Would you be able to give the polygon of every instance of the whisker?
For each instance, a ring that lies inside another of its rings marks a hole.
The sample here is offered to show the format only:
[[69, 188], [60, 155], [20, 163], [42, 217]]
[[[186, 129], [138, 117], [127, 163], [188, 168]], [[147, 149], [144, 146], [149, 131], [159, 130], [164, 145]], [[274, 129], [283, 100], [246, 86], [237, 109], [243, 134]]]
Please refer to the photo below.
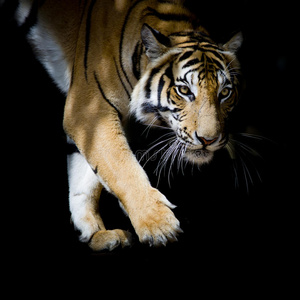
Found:
[[225, 69], [225, 73], [227, 70], [229, 74], [234, 75], [240, 75], [240, 68], [238, 67], [233, 67], [229, 68], [232, 63], [236, 58], [233, 58], [227, 65]]
[[243, 141], [237, 140], [238, 136], [243, 137], [249, 137], [259, 141], [264, 140], [268, 140], [261, 136], [243, 133], [236, 135], [234, 139], [232, 135], [230, 135], [228, 143], [225, 147], [233, 163], [234, 179], [235, 188], [240, 187], [239, 172], [242, 172], [242, 176], [246, 189], [248, 195], [250, 191], [250, 186], [254, 186], [256, 177], [259, 181], [262, 182], [262, 178], [260, 173], [254, 160], [255, 157], [264, 160], [264, 159], [256, 149], [246, 143], [245, 138]]
[[231, 142], [229, 140], [227, 144], [225, 147], [229, 154], [231, 159], [232, 159], [233, 163], [233, 169], [235, 177], [235, 182], [234, 180], [235, 186], [235, 188], [239, 188], [239, 184], [238, 173], [237, 169], [236, 156], [234, 148]]
[[238, 135], [242, 136], [243, 137], [254, 139], [262, 141], [267, 141], [273, 144], [276, 144], [276, 142], [266, 137], [259, 135], [247, 133], [239, 133]]
[[179, 173], [180, 168], [183, 175], [184, 175], [184, 166], [183, 164], [184, 160], [184, 156], [186, 152], [187, 146], [188, 145], [181, 142], [180, 147], [180, 152], [177, 159], [177, 172]]
[[[157, 156], [159, 152], [160, 152], [169, 145], [167, 144], [163, 146], [162, 147], [154, 152], [146, 161], [143, 165], [144, 168], [145, 166], [153, 157]], [[145, 153], [147, 154], [150, 152], [148, 151]], [[164, 141], [160, 143], [166, 142]]]
[[[173, 157], [174, 153], [175, 153], [176, 156], [176, 149], [178, 144], [178, 140], [176, 139], [175, 139], [170, 146], [163, 154], [155, 170], [155, 172], [158, 176], [158, 181], [160, 178], [162, 170], [166, 171], [166, 167], [169, 159]], [[168, 181], [170, 185], [170, 177], [171, 171], [172, 161], [171, 159], [171, 164], [169, 168], [168, 175]]]
[[153, 124], [157, 121], [158, 117], [155, 116], [150, 123], [151, 124], [148, 124], [142, 133], [142, 135], [146, 133], [144, 132], [147, 132], [146, 136], [147, 138], [150, 131], [150, 129], [155, 125]]
[[[172, 131], [173, 132], [169, 132], [161, 136], [154, 141], [149, 144], [152, 145], [165, 137], [169, 136], [174, 137], [175, 137], [175, 133]], [[166, 141], [169, 139], [165, 140]]]
[[142, 134], [143, 136], [146, 132], [146, 136], [147, 138], [150, 131], [150, 129], [155, 128], [161, 129], [164, 130], [169, 130], [171, 131], [172, 129], [168, 127], [155, 124], [155, 122], [158, 120], [158, 116], [155, 116], [150, 123], [145, 126], [146, 127], [143, 131]]
[[243, 160], [241, 156], [240, 156], [244, 172], [245, 180], [246, 182], [247, 192], [249, 195], [249, 186], [247, 177], [248, 177], [252, 185], [253, 185], [253, 180], [251, 174], [247, 165], [245, 162], [245, 160]]
[[225, 71], [229, 71], [229, 68], [231, 64], [236, 58], [233, 58], [226, 66], [226, 67]]
[[[149, 152], [158, 146], [169, 141], [174, 139], [174, 136], [159, 142], [155, 144], [145, 151], [145, 152], [141, 157], [139, 160], [139, 163], [141, 163], [141, 162], [148, 153], [149, 155]], [[167, 144], [165, 145], [154, 153], [146, 162], [143, 166], [145, 166], [148, 161], [155, 155], [156, 155], [166, 147], [167, 147]], [[160, 139], [156, 140], [157, 141], [162, 138], [158, 138]]]
[[172, 168], [173, 163], [174, 164], [176, 157], [178, 157], [178, 154], [180, 150], [182, 142], [178, 140], [177, 139], [176, 144], [174, 142], [174, 146], [173, 149], [174, 147], [173, 153], [171, 157], [171, 160], [169, 168], [168, 176], [168, 180], [169, 186], [171, 186], [170, 181], [170, 176]]
[[[245, 159], [246, 159], [250, 162], [256, 173], [258, 178], [259, 178], [260, 182], [262, 182], [262, 179], [252, 159], [250, 158], [252, 157], [246, 154], [248, 153], [252, 154], [253, 149], [251, 148], [250, 147], [251, 151], [252, 152], [248, 152], [247, 148], [246, 150], [246, 152], [244, 147], [242, 147], [238, 150], [240, 150], [240, 153], [244, 155]], [[261, 158], [262, 160], [263, 158], [259, 153], [258, 155], [257, 151], [254, 151], [255, 155]], [[241, 155], [240, 156], [241, 158]]]
[[242, 142], [238, 141], [234, 139], [231, 140], [233, 141], [239, 146], [249, 153], [253, 155], [255, 155], [261, 158], [263, 157], [255, 150], [249, 146]]

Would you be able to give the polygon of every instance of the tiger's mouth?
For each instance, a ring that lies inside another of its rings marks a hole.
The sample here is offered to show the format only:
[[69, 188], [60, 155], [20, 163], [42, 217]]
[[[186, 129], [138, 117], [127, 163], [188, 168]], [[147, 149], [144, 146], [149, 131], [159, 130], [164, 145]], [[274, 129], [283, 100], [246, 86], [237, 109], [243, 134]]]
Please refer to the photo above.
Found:
[[210, 155], [210, 153], [211, 153], [213, 152], [205, 149], [187, 149], [187, 153], [191, 153], [193, 155], [197, 157], [206, 157]]
[[199, 164], [200, 165], [205, 163], [209, 163], [212, 159], [214, 155], [214, 151], [209, 150], [205, 149], [197, 149], [187, 148], [185, 154], [186, 159], [193, 163]]
[[224, 145], [218, 143], [215, 145], [206, 145], [198, 146], [200, 145], [195, 145], [191, 142], [187, 141], [181, 136], [180, 137], [177, 133], [177, 140], [184, 145], [184, 156], [188, 161], [199, 165], [203, 164], [208, 163], [213, 159], [214, 153], [216, 151], [220, 149]]

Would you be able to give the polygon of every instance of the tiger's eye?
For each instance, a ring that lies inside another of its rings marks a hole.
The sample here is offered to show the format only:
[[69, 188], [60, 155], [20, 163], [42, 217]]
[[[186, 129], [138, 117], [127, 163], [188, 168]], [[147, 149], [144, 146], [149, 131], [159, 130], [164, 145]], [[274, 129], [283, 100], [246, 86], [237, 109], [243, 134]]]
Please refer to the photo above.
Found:
[[221, 96], [223, 97], [227, 97], [229, 95], [230, 91], [228, 88], [224, 88], [221, 92]]
[[178, 87], [180, 93], [184, 95], [188, 95], [191, 94], [190, 89], [186, 86], [182, 86]]

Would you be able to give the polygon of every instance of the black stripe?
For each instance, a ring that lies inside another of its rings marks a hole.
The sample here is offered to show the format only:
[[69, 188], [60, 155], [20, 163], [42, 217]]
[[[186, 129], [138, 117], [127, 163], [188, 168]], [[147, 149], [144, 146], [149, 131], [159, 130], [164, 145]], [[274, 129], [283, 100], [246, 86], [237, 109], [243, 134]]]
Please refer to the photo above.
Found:
[[96, 72], [94, 72], [94, 78], [97, 84], [99, 90], [102, 96], [107, 102], [110, 106], [114, 108], [118, 114], [120, 120], [122, 120], [122, 114], [120, 112], [112, 102], [105, 96], [104, 92], [101, 87], [99, 80], [98, 80]]
[[224, 68], [222, 64], [216, 59], [211, 58], [213, 59], [210, 60], [214, 63], [212, 64], [215, 64], [219, 69], [224, 70]]
[[98, 171], [98, 166], [94, 167], [96, 168], [92, 168], [93, 171], [96, 175]]
[[139, 80], [141, 75], [140, 64], [141, 57], [142, 53], [142, 43], [139, 41], [138, 41], [135, 47], [134, 54], [133, 52], [132, 59], [132, 65], [133, 73], [137, 80]]
[[205, 77], [205, 75], [206, 71], [204, 66], [202, 69], [202, 70], [199, 71], [198, 76], [199, 86], [201, 83], [201, 82]]
[[199, 42], [195, 41], [189, 41], [191, 40], [187, 41], [173, 45], [176, 46], [177, 46], [184, 49], [186, 48], [190, 48], [194, 50], [199, 50]]
[[146, 86], [145, 84], [145, 88], [146, 98], [148, 98], [149, 99], [151, 95], [151, 89], [152, 81], [154, 76], [161, 71], [161, 67], [156, 68], [152, 69], [152, 70], [149, 77]]
[[[170, 79], [170, 83], [171, 87], [174, 83], [174, 80], [172, 72], [172, 63], [171, 63], [166, 70], [161, 76], [159, 80], [157, 92], [157, 98], [158, 102], [157, 106], [153, 106], [152, 104], [148, 103], [143, 104], [143, 112], [148, 113], [153, 113], [158, 111], [163, 112], [169, 111], [176, 112], [180, 110], [180, 109], [175, 108], [174, 110], [170, 110], [170, 108], [166, 106], [162, 106], [161, 103], [161, 95], [163, 90], [166, 83], [165, 79], [164, 81], [164, 76], [168, 77]], [[146, 97], [150, 99], [151, 91], [151, 85], [153, 77], [156, 74], [162, 69], [160, 68], [156, 68], [158, 69], [153, 69], [146, 86]]]
[[173, 62], [170, 62], [170, 64], [167, 69], [166, 68], [165, 75], [170, 79], [171, 83], [170, 81], [170, 86], [173, 86], [174, 84], [173, 68]]
[[190, 71], [188, 71], [184, 76], [184, 78], [180, 77], [177, 77], [176, 80], [178, 83], [179, 81], [184, 83], [185, 84], [189, 84], [189, 83], [186, 77], [189, 72], [190, 74]]
[[[199, 66], [193, 69], [191, 69], [187, 72], [186, 72], [184, 77], [185, 77], [184, 81], [188, 82], [187, 81], [186, 76], [187, 78], [187, 76], [189, 73], [197, 71], [202, 72], [204, 66], [203, 65], [199, 65]], [[199, 70], [202, 66], [202, 70], [199, 71]]]
[[197, 64], [201, 62], [200, 61], [198, 58], [194, 58], [196, 59], [191, 60], [185, 64], [182, 68], [185, 69], [183, 68], [188, 68], [189, 67]]
[[194, 51], [188, 51], [186, 52], [180, 57], [178, 62], [180, 62], [187, 59], [192, 55], [193, 55]]
[[160, 105], [156, 108], [161, 112], [165, 112], [170, 111], [172, 112], [173, 111], [168, 108], [168, 107]]
[[85, 77], [87, 81], [87, 66], [88, 56], [90, 40], [90, 39], [91, 19], [93, 7], [96, 1], [97, 0], [92, 0], [92, 1], [89, 7], [87, 16], [86, 25], [86, 33], [85, 48], [84, 59]]
[[222, 49], [218, 46], [214, 44], [213, 44], [210, 42], [204, 42], [204, 44], [201, 44], [201, 49], [204, 49], [210, 51], [210, 49], [206, 49], [208, 46], [208, 48], [212, 48], [219, 51], [222, 51]]
[[[169, 87], [174, 85], [174, 78], [172, 70], [173, 68], [173, 62], [170, 62], [170, 64], [167, 68], [163, 75], [161, 76], [158, 87], [158, 105], [157, 109], [162, 112], [170, 111], [171, 112], [178, 112], [182, 110], [179, 108], [174, 108], [172, 111], [169, 107], [161, 105], [161, 94], [163, 90], [164, 86], [166, 82], [164, 79], [164, 76], [166, 76], [170, 81]], [[170, 98], [170, 90], [169, 88], [167, 93], [168, 101]]]
[[[169, 85], [170, 87], [174, 86], [174, 82], [173, 67], [173, 63], [172, 61], [167, 69], [166, 68], [165, 74], [170, 80], [170, 85]], [[170, 97], [171, 89], [168, 89], [167, 92], [167, 98], [169, 102]]]
[[73, 63], [71, 75], [70, 85], [69, 90], [72, 86], [74, 81], [74, 65]]
[[157, 92], [158, 105], [160, 108], [161, 104], [161, 95], [165, 84], [164, 75], [162, 75], [159, 81]]
[[121, 68], [122, 71], [131, 89], [133, 89], [133, 85], [132, 85], [124, 68], [122, 59], [123, 47], [123, 43], [126, 26], [129, 18], [132, 11], [137, 5], [146, 0], [139, 0], [130, 7], [125, 18], [122, 29], [121, 34], [119, 46], [119, 61]]
[[151, 104], [147, 102], [145, 103], [143, 103], [142, 106], [143, 113], [155, 113], [157, 112], [157, 108]]
[[131, 100], [131, 96], [124, 83], [121, 77], [121, 75], [118, 68], [115, 58], [113, 57], [115, 65], [116, 70], [119, 78], [123, 87], [126, 92], [129, 99], [130, 100]]
[[215, 64], [219, 69], [224, 70], [224, 68], [222, 64], [216, 59], [210, 57], [206, 55], [205, 56], [205, 51], [203, 54], [202, 52], [201, 63], [202, 61], [205, 67], [207, 63], [209, 60], [211, 64]]
[[219, 53], [218, 52], [211, 49], [207, 49], [201, 48], [200, 50], [203, 52], [209, 52], [213, 54], [215, 56], [220, 60], [223, 61], [224, 59], [224, 57]]

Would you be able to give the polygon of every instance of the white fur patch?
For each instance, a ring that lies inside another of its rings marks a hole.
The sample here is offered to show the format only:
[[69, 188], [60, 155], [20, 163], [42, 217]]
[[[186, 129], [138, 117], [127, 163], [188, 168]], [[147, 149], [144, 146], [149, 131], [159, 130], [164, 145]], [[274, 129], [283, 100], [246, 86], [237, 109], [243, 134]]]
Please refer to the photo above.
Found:
[[17, 8], [16, 15], [15, 15], [18, 25], [20, 26], [24, 23], [26, 19], [30, 12], [32, 4], [32, 1], [19, 1], [18, 10]]
[[71, 71], [67, 63], [63, 52], [59, 44], [51, 33], [48, 28], [44, 27], [42, 24], [38, 23], [38, 25], [32, 28], [28, 37], [29, 40], [34, 46], [35, 51], [39, 59], [46, 69], [58, 87], [66, 94], [69, 89], [71, 75]]
[[92, 235], [92, 234], [101, 229], [103, 225], [98, 212], [98, 199], [94, 199], [93, 196], [95, 188], [99, 187], [99, 181], [98, 179], [85, 159], [79, 152], [68, 156], [68, 167], [69, 189], [69, 204], [71, 213], [71, 217], [74, 223], [74, 226], [82, 232], [80, 239], [82, 241], [88, 241]]
[[[71, 76], [71, 70], [67, 62], [63, 52], [59, 44], [55, 39], [55, 35], [51, 33], [51, 28], [42, 22], [42, 20], [39, 20], [36, 25], [32, 27], [28, 35], [28, 40], [32, 45], [38, 58], [61, 91], [66, 94], [69, 88]], [[32, 4], [32, 1], [21, 1], [15, 15], [18, 24], [22, 25], [25, 21], [30, 12]]]

